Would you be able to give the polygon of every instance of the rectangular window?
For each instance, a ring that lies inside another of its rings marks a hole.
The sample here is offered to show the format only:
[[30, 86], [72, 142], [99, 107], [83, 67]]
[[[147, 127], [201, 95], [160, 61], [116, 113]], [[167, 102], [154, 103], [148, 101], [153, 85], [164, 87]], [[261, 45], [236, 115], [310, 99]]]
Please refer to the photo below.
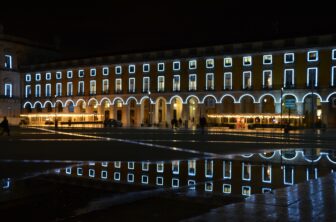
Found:
[[331, 69], [331, 86], [336, 86], [336, 73], [335, 75], [336, 71], [336, 66], [333, 66]]
[[84, 70], [78, 70], [78, 77], [84, 77]]
[[135, 91], [135, 78], [129, 78], [129, 91], [130, 93], [134, 93]]
[[226, 179], [231, 179], [232, 169], [232, 162], [230, 161], [225, 160], [224, 162], [223, 160], [223, 178]]
[[178, 161], [172, 161], [172, 173], [175, 175], [179, 174], [179, 166], [180, 162]]
[[26, 85], [25, 90], [25, 96], [26, 98], [31, 96], [31, 86], [30, 85]]
[[78, 84], [78, 95], [84, 95], [84, 81], [79, 81]]
[[272, 64], [272, 55], [264, 55], [263, 58], [263, 64], [266, 65]]
[[197, 81], [196, 74], [190, 74], [189, 77], [189, 91], [196, 91], [197, 89]]
[[266, 89], [271, 89], [272, 87], [272, 70], [264, 70], [263, 73], [263, 88]]
[[135, 73], [135, 65], [129, 65], [128, 68], [129, 73]]
[[249, 186], [242, 186], [242, 195], [245, 196], [251, 196], [251, 187]]
[[96, 70], [97, 69], [94, 68], [90, 69], [90, 76], [96, 76]]
[[284, 72], [284, 87], [288, 87], [290, 88], [294, 87], [295, 82], [294, 81], [294, 69], [285, 69]]
[[5, 97], [12, 97], [12, 84], [8, 83], [6, 83], [5, 86], [5, 93], [4, 91]]
[[40, 73], [36, 73], [35, 75], [35, 79], [36, 81], [40, 81], [41, 79], [41, 74]]
[[122, 72], [122, 67], [120, 66], [116, 66], [115, 69], [115, 74], [121, 74]]
[[103, 79], [102, 84], [103, 86], [102, 90], [103, 94], [108, 94], [109, 92], [109, 80], [107, 79]]
[[62, 96], [62, 83], [57, 83], [56, 86], [56, 96]]
[[142, 171], [149, 171], [149, 162], [142, 162]]
[[45, 89], [45, 96], [47, 97], [51, 97], [51, 84], [46, 84]]
[[271, 165], [263, 165], [262, 168], [262, 182], [265, 183], [270, 183], [272, 182], [271, 177], [272, 179], [272, 169]]
[[96, 93], [96, 81], [95, 80], [91, 80], [90, 83], [90, 95], [95, 95]]
[[103, 67], [102, 71], [103, 75], [106, 75], [104, 76], [109, 75], [109, 68], [107, 67]]
[[163, 162], [159, 162], [158, 164], [157, 162], [157, 172], [159, 173], [163, 173], [164, 171], [164, 163]]
[[331, 55], [332, 60], [336, 60], [336, 49], [333, 49], [332, 52], [332, 57]]
[[41, 85], [37, 84], [39, 85], [35, 85], [35, 97], [41, 97]]
[[165, 81], [164, 76], [158, 76], [158, 87], [157, 85], [158, 89], [158, 92], [164, 92], [165, 88]]
[[197, 67], [197, 60], [190, 60], [189, 63], [189, 69], [196, 69]]
[[163, 63], [158, 63], [157, 67], [158, 71], [164, 71], [165, 69], [165, 64]]
[[67, 96], [72, 96], [73, 94], [73, 83], [71, 82], [67, 82]]
[[318, 85], [318, 68], [316, 67], [312, 68], [308, 68], [307, 71], [307, 87], [317, 87]]
[[121, 162], [119, 161], [115, 161], [114, 163], [114, 167], [117, 168], [121, 168]]
[[142, 175], [141, 179], [142, 177], [141, 182], [143, 184], [148, 184], [148, 180], [149, 182], [148, 177], [147, 175]]
[[173, 78], [173, 90], [174, 92], [179, 91], [180, 91], [180, 75], [174, 75]]
[[67, 70], [67, 78], [70, 79], [73, 77], [73, 73], [70, 69], [68, 72]]
[[231, 184], [223, 184], [223, 193], [230, 194], [231, 192]]
[[206, 182], [205, 185], [205, 191], [210, 192], [214, 191], [213, 190], [213, 183], [211, 182]]
[[224, 67], [232, 67], [232, 58], [230, 57], [225, 57], [224, 60]]
[[47, 72], [45, 77], [47, 81], [48, 80], [51, 80], [51, 73], [49, 72]]
[[5, 64], [5, 69], [12, 69], [12, 56], [10, 55], [5, 55], [5, 62], [4, 66]]
[[175, 178], [173, 178], [172, 181], [172, 187], [174, 188], [178, 188], [179, 186], [179, 179]]
[[188, 180], [188, 189], [193, 190], [197, 189], [196, 188], [196, 181], [194, 180]]
[[307, 61], [309, 62], [318, 61], [318, 51], [309, 51], [307, 54]]
[[252, 57], [250, 56], [244, 56], [243, 59], [243, 66], [251, 66], [252, 64]]
[[252, 72], [250, 71], [245, 71], [247, 72], [243, 72], [243, 89], [251, 89], [252, 87]]
[[173, 70], [176, 71], [180, 70], [180, 61], [174, 61], [173, 64]]
[[26, 74], [25, 78], [26, 82], [30, 82], [31, 80], [31, 75], [30, 74]]
[[214, 90], [214, 74], [212, 73], [207, 73], [206, 76], [206, 90]]
[[251, 179], [251, 164], [247, 163], [247, 164], [243, 162], [242, 165], [242, 180], [246, 181], [250, 181]]
[[143, 92], [145, 93], [149, 92], [150, 88], [150, 77], [143, 77]]
[[122, 79], [121, 78], [117, 78], [115, 81], [115, 91], [116, 93], [120, 93], [122, 90]]
[[287, 185], [293, 185], [294, 183], [294, 167], [292, 166], [284, 166], [283, 169], [283, 174], [284, 184]]
[[134, 162], [128, 162], [128, 169], [129, 169], [133, 170], [135, 166]]
[[164, 182], [163, 177], [156, 177], [156, 185], [161, 186], [163, 185], [163, 180]]
[[232, 74], [231, 72], [228, 72], [224, 73], [224, 90], [232, 90]]
[[62, 73], [60, 72], [56, 72], [56, 79], [62, 79]]
[[121, 178], [120, 173], [121, 172], [114, 172], [114, 180], [116, 181], [120, 181], [120, 176]]
[[215, 64], [214, 63], [214, 59], [206, 59], [206, 68], [214, 68]]
[[284, 63], [286, 64], [290, 63], [294, 63], [295, 59], [295, 57], [294, 53], [285, 53], [284, 56]]
[[191, 176], [195, 176], [196, 174], [196, 160], [188, 160], [188, 175]]
[[208, 178], [212, 178], [213, 176], [213, 160], [205, 160], [205, 177]]
[[149, 72], [150, 70], [150, 64], [143, 64], [143, 72]]

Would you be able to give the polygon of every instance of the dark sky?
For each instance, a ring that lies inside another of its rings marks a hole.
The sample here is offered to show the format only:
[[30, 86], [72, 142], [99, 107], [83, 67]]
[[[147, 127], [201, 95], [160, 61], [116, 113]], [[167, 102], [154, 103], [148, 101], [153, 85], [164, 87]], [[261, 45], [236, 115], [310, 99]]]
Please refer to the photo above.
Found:
[[227, 1], [210, 2], [203, 4], [192, 2], [187, 5], [182, 5], [181, 1], [162, 3], [155, 5], [151, 4], [126, 2], [117, 4], [111, 1], [113, 5], [103, 5], [82, 6], [63, 8], [54, 6], [29, 8], [23, 7], [0, 9], [0, 22], [4, 27], [4, 33], [28, 38], [39, 42], [48, 43], [59, 42], [61, 50], [68, 53], [72, 57], [149, 51], [155, 50], [203, 46], [236, 42], [243, 42], [300, 36], [336, 33], [336, 16], [328, 10], [328, 6], [318, 7], [314, 5], [305, 8], [291, 5], [285, 2], [280, 5], [273, 1], [269, 3], [268, 8], [263, 5], [248, 5], [239, 2], [229, 5]]

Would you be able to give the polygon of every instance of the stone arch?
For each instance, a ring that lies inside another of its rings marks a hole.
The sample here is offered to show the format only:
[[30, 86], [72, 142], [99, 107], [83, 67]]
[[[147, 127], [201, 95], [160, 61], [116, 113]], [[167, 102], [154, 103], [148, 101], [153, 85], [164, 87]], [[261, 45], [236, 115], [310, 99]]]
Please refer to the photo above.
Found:
[[158, 97], [155, 102], [155, 117], [154, 122], [157, 123], [162, 126], [166, 126], [167, 122], [167, 100], [163, 97]]

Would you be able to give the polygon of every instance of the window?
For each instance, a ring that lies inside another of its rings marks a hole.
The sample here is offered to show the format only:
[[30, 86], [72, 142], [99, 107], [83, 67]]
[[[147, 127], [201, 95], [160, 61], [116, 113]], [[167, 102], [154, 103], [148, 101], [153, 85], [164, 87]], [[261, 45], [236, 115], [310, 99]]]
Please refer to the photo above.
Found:
[[287, 63], [285, 64], [290, 63], [294, 63], [295, 57], [294, 58], [294, 53], [285, 53], [284, 56], [284, 63]]
[[173, 70], [176, 71], [180, 70], [180, 61], [174, 61], [173, 64]]
[[35, 97], [40, 97], [41, 95], [41, 85], [39, 84], [37, 85], [35, 85]]
[[272, 55], [264, 55], [263, 58], [263, 64], [265, 65], [272, 64]]
[[109, 68], [107, 67], [103, 67], [102, 71], [103, 75], [109, 75]]
[[31, 80], [31, 75], [30, 74], [26, 74], [25, 78], [26, 82], [30, 82]]
[[145, 93], [149, 92], [150, 88], [150, 84], [149, 80], [150, 82], [150, 77], [143, 77], [143, 92]]
[[207, 59], [206, 62], [206, 68], [214, 68], [214, 59]]
[[10, 55], [5, 55], [5, 62], [4, 66], [5, 64], [5, 69], [12, 69], [12, 56]]
[[104, 94], [110, 93], [109, 92], [109, 80], [107, 79], [103, 79], [102, 83], [103, 87], [102, 90]]
[[223, 184], [223, 193], [230, 194], [231, 192], [231, 184]]
[[163, 177], [156, 177], [156, 185], [162, 186], [163, 184]]
[[51, 73], [49, 72], [47, 72], [45, 77], [47, 81], [48, 80], [51, 80]]
[[246, 196], [250, 196], [251, 194], [251, 187], [249, 186], [242, 186], [242, 195]]
[[120, 66], [116, 66], [115, 69], [115, 74], [121, 74], [122, 72], [122, 67]]
[[189, 69], [196, 69], [197, 67], [197, 61], [195, 60], [190, 60], [189, 63]]
[[84, 70], [78, 70], [78, 77], [84, 77]]
[[121, 168], [121, 162], [119, 161], [115, 161], [114, 163], [114, 167], [117, 168]]
[[214, 90], [214, 74], [212, 73], [207, 73], [206, 76], [206, 90]]
[[164, 76], [158, 76], [158, 87], [157, 85], [158, 89], [158, 92], [164, 92], [165, 88], [165, 81]]
[[230, 161], [223, 161], [223, 178], [226, 179], [231, 179], [232, 169], [232, 162]]
[[56, 96], [62, 96], [62, 83], [57, 83], [56, 86]]
[[115, 181], [119, 181], [120, 179], [120, 172], [114, 172], [114, 179]]
[[158, 164], [157, 162], [157, 172], [159, 173], [163, 173], [164, 171], [164, 163], [163, 162], [159, 162]]
[[194, 180], [188, 180], [188, 189], [193, 190], [197, 189], [196, 188], [196, 181]]
[[243, 59], [243, 66], [251, 66], [252, 64], [252, 57], [250, 56], [244, 56]]
[[180, 91], [180, 75], [174, 75], [173, 78], [173, 90], [174, 92], [179, 91]]
[[196, 91], [197, 89], [197, 81], [196, 74], [190, 74], [189, 77], [189, 91]]
[[270, 183], [272, 182], [271, 178], [272, 180], [272, 169], [271, 165], [263, 165], [262, 168], [262, 182], [266, 183]]
[[135, 91], [135, 78], [129, 78], [129, 91], [130, 93], [134, 93]]
[[84, 81], [79, 81], [78, 84], [78, 95], [84, 95]]
[[251, 89], [252, 87], [252, 72], [250, 71], [245, 71], [247, 72], [243, 72], [243, 89]]
[[147, 175], [142, 175], [141, 179], [142, 177], [141, 182], [141, 183], [146, 184], [148, 184], [148, 180], [149, 182], [148, 177]]
[[41, 79], [41, 74], [40, 73], [36, 73], [35, 75], [35, 79], [36, 81], [40, 81]]
[[165, 69], [165, 64], [163, 63], [158, 63], [157, 67], [158, 69], [158, 71], [164, 71]]
[[224, 73], [224, 90], [232, 90], [232, 74], [231, 72], [228, 72]]
[[117, 78], [115, 82], [115, 90], [118, 94], [119, 93], [122, 91], [122, 79], [121, 78]]
[[213, 190], [213, 183], [211, 182], [206, 182], [205, 185], [205, 191], [210, 192], [214, 191]]
[[287, 185], [293, 185], [294, 183], [294, 167], [290, 166], [284, 166], [283, 169], [283, 174], [284, 184]]
[[90, 95], [95, 95], [96, 93], [96, 81], [95, 80], [91, 80], [90, 83]]
[[51, 95], [51, 84], [46, 84], [45, 87], [45, 95], [46, 97], [50, 97]]
[[315, 68], [308, 68], [307, 71], [307, 87], [313, 87], [311, 86], [317, 87], [318, 83], [318, 68], [314, 67]]
[[94, 68], [90, 69], [90, 76], [96, 76], [96, 70], [97, 69]]
[[133, 170], [134, 168], [134, 162], [128, 162], [128, 169], [129, 169]]
[[142, 171], [149, 171], [149, 162], [142, 162]]
[[318, 51], [309, 51], [307, 54], [307, 61], [310, 62], [314, 61], [318, 61]]
[[150, 70], [150, 65], [148, 64], [143, 64], [143, 72], [149, 72]]
[[263, 88], [268, 89], [272, 88], [272, 70], [264, 70], [263, 73]]
[[62, 73], [60, 72], [56, 72], [56, 79], [62, 79]]
[[191, 176], [195, 176], [196, 174], [196, 160], [188, 160], [188, 175]]
[[175, 178], [173, 178], [172, 181], [172, 187], [174, 188], [178, 188], [179, 186], [179, 179]]
[[336, 75], [335, 77], [336, 73], [335, 75], [336, 71], [336, 66], [333, 66], [331, 69], [331, 86], [336, 86]]
[[26, 85], [25, 90], [25, 96], [26, 98], [31, 96], [31, 86], [30, 85]]
[[231, 57], [228, 57], [224, 58], [224, 67], [232, 67], [232, 58]]
[[284, 72], [284, 87], [294, 87], [294, 69], [285, 69]]
[[135, 73], [135, 65], [129, 65], [128, 68], [129, 73]]
[[179, 174], [179, 166], [180, 162], [178, 161], [172, 161], [172, 173], [176, 175]]
[[250, 181], [251, 179], [251, 164], [247, 163], [246, 165], [246, 163], [242, 163], [242, 180], [246, 181]]
[[213, 177], [213, 160], [205, 160], [205, 176], [206, 178], [210, 178]]
[[333, 49], [332, 52], [332, 60], [336, 60], [336, 49]]
[[5, 86], [5, 93], [4, 91], [5, 97], [12, 97], [12, 84], [10, 83], [6, 83]]
[[67, 82], [67, 96], [72, 96], [73, 94], [73, 83], [71, 82]]
[[70, 69], [68, 72], [67, 70], [67, 78], [70, 79], [73, 77], [73, 73]]

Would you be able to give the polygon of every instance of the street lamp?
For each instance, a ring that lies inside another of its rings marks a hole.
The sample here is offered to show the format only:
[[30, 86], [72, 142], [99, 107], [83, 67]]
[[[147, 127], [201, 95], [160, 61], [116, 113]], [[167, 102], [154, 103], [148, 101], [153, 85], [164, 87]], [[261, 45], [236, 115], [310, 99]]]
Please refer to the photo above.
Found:
[[148, 91], [149, 103], [149, 126], [151, 126], [151, 98], [150, 97], [151, 93], [152, 92]]

